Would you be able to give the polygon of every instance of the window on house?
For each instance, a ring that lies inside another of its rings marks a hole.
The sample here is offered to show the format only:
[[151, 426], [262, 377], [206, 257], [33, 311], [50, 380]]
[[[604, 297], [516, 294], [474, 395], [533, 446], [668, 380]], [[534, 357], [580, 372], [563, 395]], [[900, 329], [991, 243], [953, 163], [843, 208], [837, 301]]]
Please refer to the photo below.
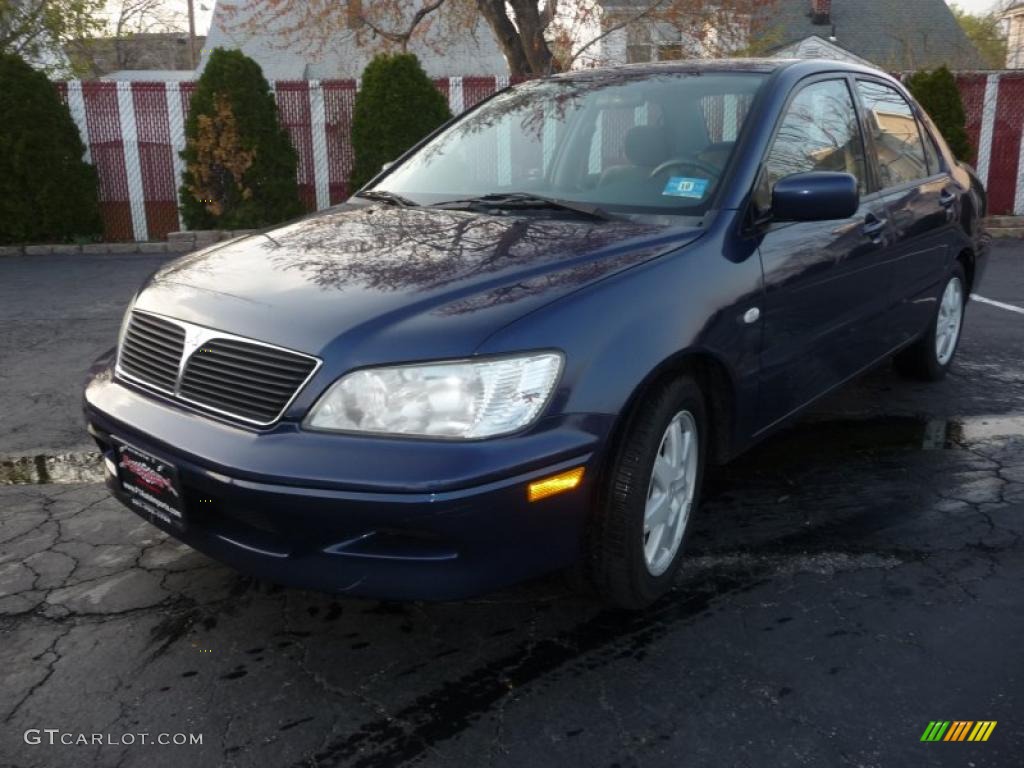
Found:
[[927, 177], [929, 173], [924, 147], [916, 119], [910, 106], [900, 93], [893, 88], [874, 82], [858, 81], [857, 87], [867, 112], [868, 123], [873, 136], [874, 150], [876, 154], [883, 188], [887, 188]]
[[348, 29], [357, 29], [362, 25], [363, 13], [362, 0], [348, 0], [346, 7], [346, 25]]
[[652, 61], [651, 46], [648, 44], [627, 45], [627, 63], [645, 63]]
[[684, 58], [682, 43], [662, 43], [657, 46], [658, 61], [665, 61], [680, 60]]

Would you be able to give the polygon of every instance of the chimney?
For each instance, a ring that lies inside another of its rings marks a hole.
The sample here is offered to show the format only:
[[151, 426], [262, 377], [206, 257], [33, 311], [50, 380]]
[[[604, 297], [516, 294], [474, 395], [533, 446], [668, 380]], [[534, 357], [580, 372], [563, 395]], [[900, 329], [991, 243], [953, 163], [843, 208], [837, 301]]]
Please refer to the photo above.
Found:
[[831, 10], [831, 0], [811, 0], [811, 16], [812, 22], [816, 25], [827, 25], [831, 24], [830, 12]]

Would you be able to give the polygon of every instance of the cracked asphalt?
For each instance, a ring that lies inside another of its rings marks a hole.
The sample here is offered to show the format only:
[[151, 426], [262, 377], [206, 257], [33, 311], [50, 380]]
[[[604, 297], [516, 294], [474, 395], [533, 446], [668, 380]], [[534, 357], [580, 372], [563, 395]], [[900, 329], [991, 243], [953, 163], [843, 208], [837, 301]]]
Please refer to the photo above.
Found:
[[[111, 500], [99, 483], [0, 485], [0, 766], [549, 766], [1021, 766], [1024, 727], [1024, 315], [976, 302], [970, 308], [957, 364], [945, 382], [927, 385], [903, 381], [886, 366], [820, 404], [811, 415], [711, 476], [678, 588], [645, 614], [617, 614], [572, 594], [558, 575], [460, 604], [395, 604], [345, 599], [258, 583], [181, 546]], [[0, 260], [0, 390], [0, 454], [54, 456], [85, 444], [77, 411], [77, 388], [89, 360], [111, 345], [125, 300], [154, 261], [53, 257]], [[1024, 308], [1024, 243], [997, 243], [986, 280], [976, 293]], [[986, 743], [920, 743], [921, 733], [933, 719], [999, 722]], [[138, 743], [161, 734], [200, 734], [203, 743], [177, 746]], [[102, 736], [105, 743], [60, 745], [59, 736]], [[55, 745], [47, 743], [45, 729], [59, 729]], [[38, 728], [42, 744], [25, 741]]]

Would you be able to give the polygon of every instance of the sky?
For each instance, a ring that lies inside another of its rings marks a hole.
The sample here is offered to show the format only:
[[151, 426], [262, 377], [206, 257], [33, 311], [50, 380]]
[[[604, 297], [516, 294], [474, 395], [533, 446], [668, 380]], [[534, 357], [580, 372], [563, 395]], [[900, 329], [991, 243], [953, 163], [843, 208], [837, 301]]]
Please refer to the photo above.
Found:
[[[196, 29], [196, 33], [200, 35], [205, 35], [209, 27], [212, 14], [215, 4], [215, 0], [194, 0], [194, 8]], [[180, 10], [181, 13], [187, 17], [187, 4], [186, 0], [169, 0], [168, 5]]]
[[969, 12], [976, 15], [980, 15], [989, 11], [996, 5], [998, 0], [955, 0], [955, 2], [950, 2], [951, 5], [956, 5]]
[[[193, 0], [194, 4], [196, 35], [205, 35], [209, 27], [216, 0]], [[187, 29], [187, 0], [163, 0], [162, 7], [172, 14], [179, 17], [183, 29]], [[122, 6], [122, 0], [107, 0], [106, 13], [109, 18], [116, 19]]]

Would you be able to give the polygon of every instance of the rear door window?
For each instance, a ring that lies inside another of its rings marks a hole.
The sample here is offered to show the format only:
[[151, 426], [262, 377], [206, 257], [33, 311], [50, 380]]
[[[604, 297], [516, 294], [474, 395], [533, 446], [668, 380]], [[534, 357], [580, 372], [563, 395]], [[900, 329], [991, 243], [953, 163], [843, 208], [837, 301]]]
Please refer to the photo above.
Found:
[[917, 120], [908, 102], [896, 89], [875, 82], [858, 81], [857, 86], [865, 111], [872, 138], [883, 188], [894, 187], [928, 177], [930, 173], [925, 147]]
[[937, 146], [934, 140], [923, 125], [919, 123], [919, 127], [924, 139], [923, 143], [929, 172], [932, 176], [942, 171], [941, 156]]

